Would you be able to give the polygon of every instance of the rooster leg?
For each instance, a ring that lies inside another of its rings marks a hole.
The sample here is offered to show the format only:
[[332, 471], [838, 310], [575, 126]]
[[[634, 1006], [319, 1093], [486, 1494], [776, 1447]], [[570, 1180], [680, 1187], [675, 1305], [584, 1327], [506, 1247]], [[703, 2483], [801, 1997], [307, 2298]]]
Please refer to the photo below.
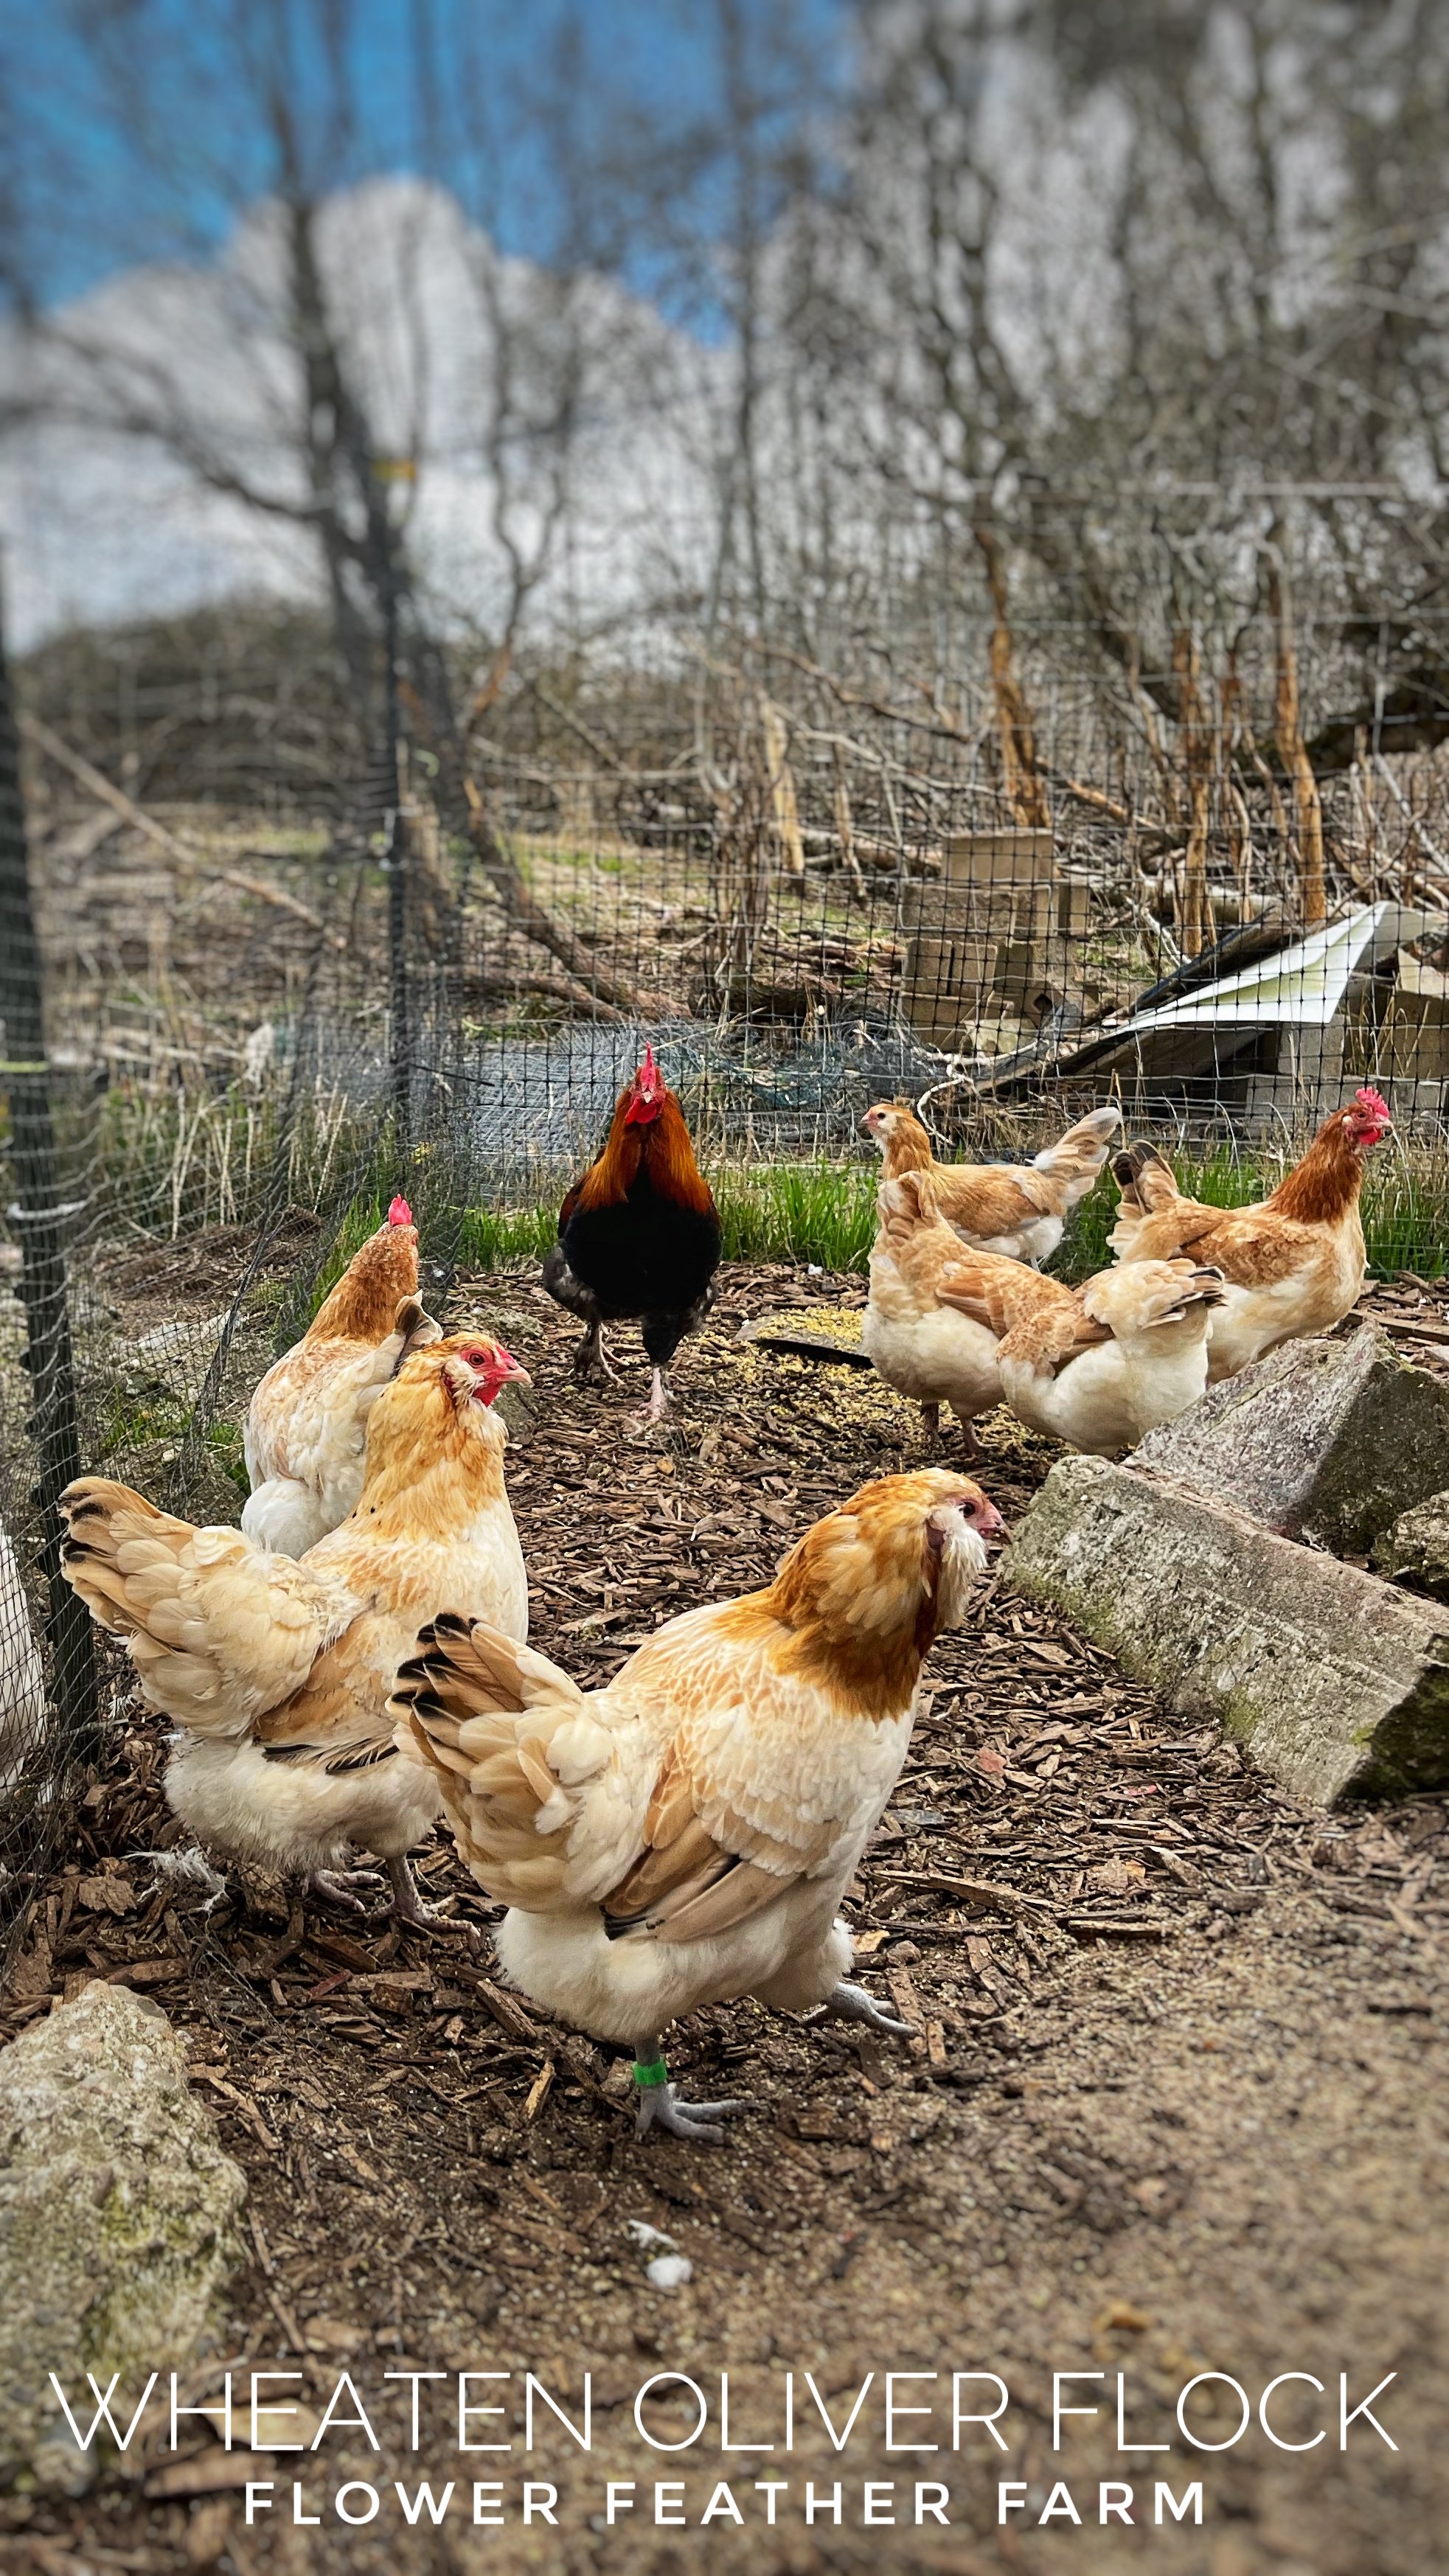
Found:
[[964, 1453], [968, 1461], [976, 1461], [981, 1454], [974, 1427], [974, 1418], [967, 1416], [958, 1416], [963, 1435]]
[[695, 2104], [681, 2102], [669, 2078], [657, 2037], [641, 2042], [636, 2049], [634, 2075], [639, 2097], [636, 2131], [641, 2137], [656, 2127], [690, 2142], [725, 2143], [726, 2132], [716, 2124], [723, 2119], [755, 2106], [749, 2097]]
[[321, 1896], [331, 1903], [350, 1911], [364, 1913], [368, 1910], [361, 1897], [353, 1892], [358, 1887], [375, 1888], [381, 1884], [379, 1873], [369, 1870], [357, 1869], [338, 1872], [323, 1870], [312, 1870], [306, 1881], [306, 1890]]
[[618, 1383], [618, 1375], [607, 1359], [604, 1349], [602, 1322], [592, 1322], [576, 1351], [573, 1365], [576, 1378], [583, 1383], [601, 1379], [610, 1383]]
[[650, 1399], [645, 1406], [645, 1412], [639, 1415], [639, 1422], [663, 1422], [670, 1406], [670, 1392], [665, 1384], [665, 1375], [662, 1368], [656, 1368], [650, 1384]]
[[872, 2029], [895, 2036], [908, 2037], [913, 2035], [912, 2026], [883, 2012], [866, 1990], [850, 1982], [842, 1981], [836, 1985], [826, 1999], [824, 2009], [830, 2015], [850, 2021], [859, 2022]]
[[928, 1446], [934, 1449], [939, 1440], [940, 1418], [940, 1405], [936, 1402], [923, 1402], [921, 1408], [924, 1438]]

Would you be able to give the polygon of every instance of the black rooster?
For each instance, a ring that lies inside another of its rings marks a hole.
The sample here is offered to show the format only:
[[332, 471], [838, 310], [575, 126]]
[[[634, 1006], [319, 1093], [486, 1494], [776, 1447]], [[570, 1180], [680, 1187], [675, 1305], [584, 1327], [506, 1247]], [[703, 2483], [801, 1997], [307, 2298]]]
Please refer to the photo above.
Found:
[[604, 1323], [639, 1318], [654, 1376], [645, 1421], [660, 1421], [668, 1402], [664, 1375], [682, 1337], [701, 1323], [713, 1298], [713, 1279], [721, 1254], [721, 1229], [711, 1192], [699, 1171], [682, 1111], [646, 1046], [644, 1061], [617, 1101], [604, 1151], [564, 1199], [559, 1218], [559, 1239], [545, 1259], [542, 1282], [551, 1295], [589, 1327], [574, 1357], [577, 1377], [614, 1376], [602, 1349]]

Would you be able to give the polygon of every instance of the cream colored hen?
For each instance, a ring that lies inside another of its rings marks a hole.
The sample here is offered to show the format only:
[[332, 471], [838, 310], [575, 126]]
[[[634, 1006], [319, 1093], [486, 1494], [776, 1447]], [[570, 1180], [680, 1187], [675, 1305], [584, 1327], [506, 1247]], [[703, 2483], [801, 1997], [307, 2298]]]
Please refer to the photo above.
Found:
[[1026, 1164], [940, 1164], [934, 1159], [930, 1138], [908, 1102], [879, 1103], [866, 1113], [862, 1124], [881, 1150], [887, 1181], [918, 1171], [930, 1180], [938, 1213], [970, 1248], [1038, 1265], [1047, 1260], [1060, 1244], [1066, 1219], [1091, 1189], [1104, 1164], [1120, 1113], [1111, 1105], [1089, 1113]]
[[[965, 1432], [968, 1457], [976, 1454], [974, 1418], [1002, 1402], [996, 1347], [1012, 1316], [1059, 1308], [1076, 1313], [1071, 1290], [1015, 1261], [998, 1255], [969, 1252], [938, 1210], [935, 1174], [912, 1171], [882, 1182], [878, 1196], [879, 1230], [871, 1255], [869, 1297], [862, 1328], [862, 1346], [887, 1384], [921, 1404], [927, 1439], [937, 1439], [941, 1404], [950, 1404]], [[983, 1281], [992, 1281], [1002, 1320], [990, 1325], [976, 1303], [976, 1291]]]
[[64, 1574], [102, 1625], [125, 1641], [145, 1699], [179, 1729], [165, 1776], [169, 1804], [205, 1845], [307, 1875], [329, 1896], [355, 1902], [333, 1873], [355, 1845], [386, 1859], [397, 1912], [427, 1921], [405, 1855], [434, 1822], [440, 1801], [432, 1769], [398, 1753], [386, 1704], [400, 1660], [411, 1650], [419, 1625], [448, 1603], [521, 1640], [528, 1626], [526, 1574], [502, 1475], [506, 1428], [491, 1407], [502, 1386], [527, 1376], [501, 1345], [464, 1334], [412, 1355], [370, 1408], [364, 1485], [354, 1514], [299, 1561], [271, 1553], [233, 1527], [194, 1528], [111, 1480], [83, 1477], [65, 1491]]
[[409, 1351], [438, 1340], [441, 1330], [418, 1299], [418, 1237], [406, 1200], [394, 1198], [385, 1223], [364, 1242], [321, 1306], [302, 1340], [273, 1364], [252, 1395], [243, 1442], [252, 1491], [241, 1517], [242, 1530], [275, 1551], [299, 1558], [352, 1512], [362, 1489], [367, 1411]]
[[1201, 1397], [1208, 1381], [1208, 1335], [1224, 1293], [1222, 1274], [1186, 1259], [1137, 1263], [1097, 1274], [1072, 1293], [1043, 1294], [1059, 1285], [1026, 1273], [1003, 1279], [1000, 1261], [975, 1266], [967, 1255], [955, 1267], [945, 1293], [973, 1322], [997, 1335], [996, 1366], [1001, 1395], [1015, 1415], [1030, 1427], [1090, 1453], [1108, 1456], [1131, 1446], [1160, 1424], [1173, 1420]]
[[657, 2124], [685, 2138], [719, 2138], [718, 2119], [743, 2103], [683, 2104], [669, 2083], [658, 2037], [666, 2024], [701, 2005], [749, 1996], [790, 2012], [817, 2007], [898, 2031], [848, 1975], [853, 1944], [836, 1908], [897, 1778], [909, 1742], [921, 1664], [938, 1629], [959, 1623], [1000, 1516], [974, 1483], [937, 1469], [872, 1483], [802, 1537], [765, 1591], [673, 1619], [626, 1663], [610, 1687], [585, 1696], [558, 1666], [478, 1623], [448, 1615], [423, 1632], [394, 1699], [401, 1740], [433, 1768], [462, 1854], [482, 1886], [510, 1907], [496, 1939], [503, 1968], [528, 1997], [590, 2034], [633, 2045], [641, 2130]]

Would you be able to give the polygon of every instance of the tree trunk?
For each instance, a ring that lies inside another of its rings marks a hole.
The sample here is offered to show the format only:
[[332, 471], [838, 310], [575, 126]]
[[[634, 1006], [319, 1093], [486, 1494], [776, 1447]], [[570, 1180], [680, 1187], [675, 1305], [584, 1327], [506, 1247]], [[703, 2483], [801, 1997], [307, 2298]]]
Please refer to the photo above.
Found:
[[1032, 716], [1017, 674], [1004, 568], [997, 539], [990, 529], [979, 525], [972, 531], [983, 557], [995, 614], [989, 649], [989, 662], [995, 708], [1004, 797], [1016, 822], [1029, 829], [1049, 828], [1051, 819], [1045, 784], [1038, 769]]
[[1201, 697], [1199, 651], [1191, 628], [1181, 628], [1173, 639], [1173, 667], [1177, 682], [1180, 733], [1189, 812], [1189, 834], [1182, 872], [1179, 936], [1184, 957], [1195, 958], [1212, 939], [1207, 874], [1212, 754], [1210, 732]]

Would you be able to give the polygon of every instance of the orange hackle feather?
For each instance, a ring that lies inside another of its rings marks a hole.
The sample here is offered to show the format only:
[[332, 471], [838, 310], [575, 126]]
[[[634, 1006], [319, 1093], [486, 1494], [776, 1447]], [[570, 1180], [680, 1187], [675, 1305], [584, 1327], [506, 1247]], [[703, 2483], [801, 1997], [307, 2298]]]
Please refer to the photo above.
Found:
[[631, 1087], [619, 1095], [604, 1150], [563, 1204], [561, 1219], [565, 1224], [572, 1215], [623, 1202], [643, 1170], [656, 1193], [702, 1215], [715, 1213], [712, 1195], [698, 1167], [686, 1122], [674, 1093], [665, 1088], [659, 1113], [647, 1124], [628, 1124], [628, 1112], [634, 1095]]
[[[1339, 1109], [1325, 1121], [1308, 1152], [1264, 1203], [1280, 1215], [1306, 1223], [1332, 1224], [1359, 1199], [1364, 1170], [1362, 1153], [1355, 1147], [1352, 1124], [1353, 1110]], [[1379, 1093], [1365, 1089], [1356, 1096], [1359, 1112], [1372, 1111], [1388, 1123], [1388, 1110]]]
[[934, 1469], [869, 1482], [839, 1510], [814, 1525], [785, 1557], [773, 1584], [722, 1609], [716, 1634], [741, 1641], [783, 1629], [793, 1633], [776, 1658], [779, 1671], [828, 1687], [851, 1712], [882, 1720], [908, 1707], [939, 1622], [935, 1565], [923, 1550], [922, 1513], [947, 1500], [985, 1499], [971, 1479]]

